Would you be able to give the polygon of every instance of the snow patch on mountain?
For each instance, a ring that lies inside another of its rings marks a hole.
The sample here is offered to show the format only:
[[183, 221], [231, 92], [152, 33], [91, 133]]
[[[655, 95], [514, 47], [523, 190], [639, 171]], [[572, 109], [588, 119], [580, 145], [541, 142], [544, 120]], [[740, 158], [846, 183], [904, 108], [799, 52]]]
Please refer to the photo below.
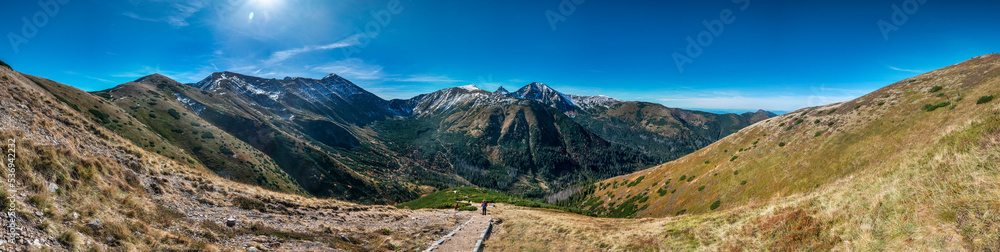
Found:
[[608, 108], [612, 105], [622, 101], [603, 95], [590, 96], [576, 95], [568, 95], [575, 105], [583, 109], [591, 109], [597, 107], [603, 107]]
[[469, 91], [478, 91], [482, 89], [480, 89], [474, 85], [470, 84], [471, 85], [466, 85], [458, 87], [458, 88], [463, 89]]
[[182, 94], [174, 92], [176, 93], [173, 94], [177, 97], [176, 100], [180, 103], [185, 105], [193, 111], [198, 115], [201, 115], [201, 113], [206, 107], [205, 105], [190, 98]]

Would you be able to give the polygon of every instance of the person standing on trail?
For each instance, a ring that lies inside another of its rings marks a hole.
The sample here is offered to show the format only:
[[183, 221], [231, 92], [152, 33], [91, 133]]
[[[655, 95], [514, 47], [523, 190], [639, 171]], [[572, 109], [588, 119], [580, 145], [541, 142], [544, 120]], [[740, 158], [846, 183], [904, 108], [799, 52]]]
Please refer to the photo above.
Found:
[[483, 199], [482, 206], [482, 215], [486, 215], [487, 209], [486, 209], [488, 205], [486, 201], [484, 200]]
[[455, 203], [454, 208], [455, 211], [458, 211], [458, 207], [459, 209], [458, 204], [459, 203]]

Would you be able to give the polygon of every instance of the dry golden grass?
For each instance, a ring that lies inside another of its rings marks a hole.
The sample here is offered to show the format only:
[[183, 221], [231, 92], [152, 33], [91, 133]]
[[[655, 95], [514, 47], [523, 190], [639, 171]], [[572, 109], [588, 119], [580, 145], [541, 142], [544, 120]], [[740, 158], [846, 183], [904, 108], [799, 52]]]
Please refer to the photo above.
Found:
[[932, 156], [912, 156], [903, 164], [845, 178], [815, 191], [710, 213], [661, 218], [623, 219], [595, 218], [559, 212], [512, 207], [496, 214], [503, 220], [488, 243], [488, 248], [500, 251], [547, 251], [552, 250], [591, 251], [604, 250], [619, 251], [724, 250], [907, 250], [983, 250], [1000, 246], [1000, 239], [996, 235], [1000, 230], [1000, 214], [996, 210], [1000, 205], [1000, 157], [994, 156], [1000, 149], [994, 148], [973, 153], [948, 152]]
[[[652, 219], [615, 219], [593, 218], [563, 213], [512, 208], [498, 214], [504, 220], [488, 244], [489, 248], [504, 251], [577, 250], [581, 251], [766, 250], [912, 250], [979, 251], [1000, 248], [1000, 170], [1000, 103], [975, 104], [974, 96], [1000, 93], [1000, 56], [979, 58], [895, 84], [854, 101], [805, 109], [754, 125], [706, 148], [673, 162], [645, 171], [608, 180], [601, 184], [617, 183], [593, 194], [605, 201], [617, 203], [634, 195], [650, 195], [650, 206], [639, 216], [658, 216]], [[946, 95], [957, 105], [928, 112], [921, 110], [922, 105], [942, 100]], [[668, 188], [678, 190], [660, 197], [655, 191], [668, 179], [672, 179]], [[790, 130], [784, 129], [804, 112], [806, 120]], [[926, 90], [936, 85], [944, 86], [942, 98]], [[633, 181], [640, 176], [646, 177], [634, 187], [621, 186], [623, 181]], [[722, 208], [713, 211], [708, 210], [710, 203], [722, 198]], [[696, 177], [689, 182], [678, 180], [683, 175]], [[682, 208], [686, 214], [672, 218]], [[819, 114], [837, 108], [836, 112]], [[705, 185], [703, 192], [695, 189]], [[959, 101], [958, 94], [967, 97]]]
[[[0, 72], [0, 135], [6, 152], [7, 139], [15, 139], [17, 155], [14, 187], [18, 192], [10, 195], [6, 190], [11, 184], [4, 183], [3, 200], [12, 199], [16, 204], [17, 222], [22, 231], [15, 233], [4, 232], [4, 236], [58, 241], [47, 250], [122, 251], [217, 251], [229, 249], [213, 245], [211, 240], [196, 231], [205, 229], [175, 209], [163, 207], [175, 197], [168, 193], [204, 191], [208, 184], [215, 190], [230, 193], [201, 194], [218, 198], [205, 200], [211, 202], [227, 202], [229, 194], [252, 195], [257, 198], [291, 207], [304, 206], [315, 208], [361, 209], [356, 205], [333, 200], [309, 198], [298, 195], [275, 192], [226, 180], [203, 168], [177, 162], [158, 154], [148, 152], [115, 133], [97, 124], [63, 102], [58, 101], [50, 92], [16, 72], [3, 68]], [[0, 250], [25, 250], [31, 248], [22, 244], [7, 243], [0, 246]], [[0, 174], [5, 178], [10, 175], [7, 169], [1, 169]], [[162, 190], [164, 194], [153, 193], [155, 187]], [[95, 220], [99, 220], [101, 225], [87, 225]], [[362, 246], [347, 244], [344, 248]], [[50, 191], [53, 186], [59, 187], [54, 192]], [[286, 236], [290, 233], [275, 233]]]
[[[722, 209], [813, 191], [840, 179], [871, 168], [900, 163], [910, 156], [921, 154], [945, 135], [981, 116], [996, 110], [996, 103], [976, 104], [974, 97], [987, 94], [1000, 94], [1000, 56], [976, 59], [899, 82], [852, 101], [804, 109], [767, 120], [748, 127], [705, 148], [679, 159], [647, 170], [602, 181], [593, 196], [604, 202], [604, 206], [617, 205], [634, 196], [649, 196], [648, 208], [636, 214], [640, 217], [659, 217], [672, 216], [681, 211], [688, 214], [708, 212], [713, 201], [720, 201]], [[923, 105], [951, 100], [954, 105], [929, 112], [922, 110]], [[640, 175], [646, 178], [634, 186], [620, 186], [636, 180]], [[933, 86], [944, 86], [943, 90], [933, 93], [926, 91]], [[678, 180], [682, 177], [696, 177], [689, 182]], [[661, 188], [670, 193], [661, 196], [657, 193]]]

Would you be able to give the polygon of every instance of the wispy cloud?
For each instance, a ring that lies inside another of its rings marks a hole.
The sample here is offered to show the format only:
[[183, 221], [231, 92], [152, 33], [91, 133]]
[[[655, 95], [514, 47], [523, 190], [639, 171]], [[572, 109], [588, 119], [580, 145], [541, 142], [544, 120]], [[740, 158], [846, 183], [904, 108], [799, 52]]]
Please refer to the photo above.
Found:
[[409, 76], [389, 78], [388, 80], [392, 81], [405, 82], [420, 82], [441, 83], [445, 83], [462, 82], [462, 80], [458, 80], [450, 78], [446, 76], [417, 75], [409, 75]]
[[105, 79], [89, 76], [83, 76], [86, 78], [103, 82], [108, 83], [114, 83], [113, 81]]
[[359, 35], [355, 35], [333, 43], [322, 45], [310, 46], [280, 51], [272, 53], [268, 59], [264, 61], [264, 65], [273, 65], [281, 62], [300, 54], [316, 51], [333, 49], [353, 46], [357, 39], [355, 38]]
[[352, 80], [376, 80], [385, 78], [385, 74], [381, 71], [383, 70], [382, 66], [369, 64], [358, 58], [351, 58], [343, 60], [328, 63], [320, 66], [314, 67], [310, 70], [317, 72], [326, 73], [333, 73]]
[[906, 69], [905, 69], [892, 66], [887, 66], [891, 69], [897, 71], [915, 73], [923, 73], [927, 71], [918, 70]]
[[[152, 22], [164, 22], [175, 27], [185, 27], [190, 25], [187, 20], [195, 14], [208, 6], [210, 2], [203, 0], [181, 1], [167, 1], [157, 0], [148, 2], [132, 1], [133, 5], [147, 4], [158, 5], [153, 7], [148, 5], [140, 7], [149, 10], [162, 10], [162, 13], [147, 15], [141, 15], [137, 13], [129, 11], [124, 11], [119, 14], [133, 19]], [[170, 4], [164, 7], [163, 4]]]
[[137, 14], [133, 12], [125, 11], [127, 12], [122, 12], [121, 15], [134, 19], [143, 21], [156, 22], [160, 21], [159, 19], [151, 18], [144, 17]]
[[667, 106], [672, 107], [701, 109], [724, 110], [731, 110], [740, 109], [750, 111], [761, 109], [779, 111], [793, 111], [801, 108], [828, 104], [845, 101], [857, 98], [857, 96], [841, 95], [778, 95], [774, 96], [725, 96], [703, 97], [667, 97], [656, 100]]

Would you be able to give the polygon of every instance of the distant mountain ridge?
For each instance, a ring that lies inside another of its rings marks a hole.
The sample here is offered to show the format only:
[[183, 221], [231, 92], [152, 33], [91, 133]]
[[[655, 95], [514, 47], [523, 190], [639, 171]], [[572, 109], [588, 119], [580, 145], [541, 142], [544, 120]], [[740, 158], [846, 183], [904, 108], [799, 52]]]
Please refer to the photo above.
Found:
[[[591, 179], [624, 174], [649, 164], [668, 161], [695, 150], [745, 126], [770, 117], [768, 112], [722, 115], [668, 108], [655, 103], [625, 102], [606, 96], [588, 96], [564, 94], [542, 83], [531, 83], [511, 92], [501, 87], [491, 93], [472, 85], [444, 89], [406, 99], [385, 100], [334, 74], [319, 79], [301, 78], [267, 79], [221, 71], [189, 86], [228, 97], [259, 121], [265, 122], [278, 119], [264, 128], [284, 128], [288, 121], [298, 125], [284, 130], [293, 135], [306, 135], [328, 146], [337, 146], [347, 153], [388, 152], [389, 167], [405, 167], [404, 163], [415, 163], [438, 175], [420, 175], [424, 177], [435, 177], [441, 187], [466, 183], [540, 197], [573, 183], [567, 176], [577, 174], [576, 179], [584, 178]], [[426, 125], [421, 132], [397, 135], [403, 122], [414, 125]], [[506, 175], [483, 176], [463, 171], [462, 165]], [[268, 131], [259, 131], [253, 134], [235, 134], [259, 147], [267, 146], [252, 135]], [[581, 150], [613, 148], [623, 152], [610, 156]], [[518, 150], [508, 149], [513, 138], [525, 145]], [[454, 143], [464, 143], [464, 154], [455, 154]], [[551, 112], [525, 101], [531, 101], [556, 109]], [[515, 158], [519, 152], [534, 154], [525, 159]], [[338, 158], [343, 163], [356, 163], [342, 158], [358, 154], [345, 154]], [[317, 131], [326, 132], [331, 127], [340, 133], [325, 133], [315, 136]], [[561, 122], [551, 128], [538, 122]], [[584, 159], [590, 156], [606, 156], [605, 160]], [[449, 161], [444, 163], [426, 162], [429, 158]], [[542, 183], [517, 182], [519, 177]], [[578, 138], [591, 140], [569, 142], [565, 140]], [[531, 158], [536, 155], [551, 156], [547, 159]], [[405, 154], [410, 150], [420, 150], [420, 154]], [[242, 126], [225, 127], [237, 132]], [[447, 174], [460, 174], [458, 180]], [[439, 139], [431, 142], [418, 139]], [[218, 122], [225, 125], [228, 120]]]
[[[581, 181], [607, 178], [643, 169], [649, 165], [673, 159], [767, 116], [765, 112], [748, 115], [720, 115], [667, 108], [657, 104], [625, 102], [606, 96], [566, 95], [542, 83], [531, 83], [511, 93], [502, 87], [491, 93], [470, 85], [444, 89], [406, 99], [384, 100], [334, 73], [319, 79], [292, 77], [269, 79], [228, 72], [217, 72], [196, 83], [181, 84], [157, 73], [111, 89], [93, 93], [111, 99], [144, 124], [155, 125], [154, 132], [165, 137], [168, 143], [147, 143], [150, 148], [165, 144], [191, 150], [193, 160], [220, 174], [238, 181], [291, 192], [299, 192], [366, 203], [389, 203], [405, 201], [436, 189], [464, 185], [476, 185], [535, 198], [545, 197]], [[200, 135], [207, 131], [216, 136]]]

